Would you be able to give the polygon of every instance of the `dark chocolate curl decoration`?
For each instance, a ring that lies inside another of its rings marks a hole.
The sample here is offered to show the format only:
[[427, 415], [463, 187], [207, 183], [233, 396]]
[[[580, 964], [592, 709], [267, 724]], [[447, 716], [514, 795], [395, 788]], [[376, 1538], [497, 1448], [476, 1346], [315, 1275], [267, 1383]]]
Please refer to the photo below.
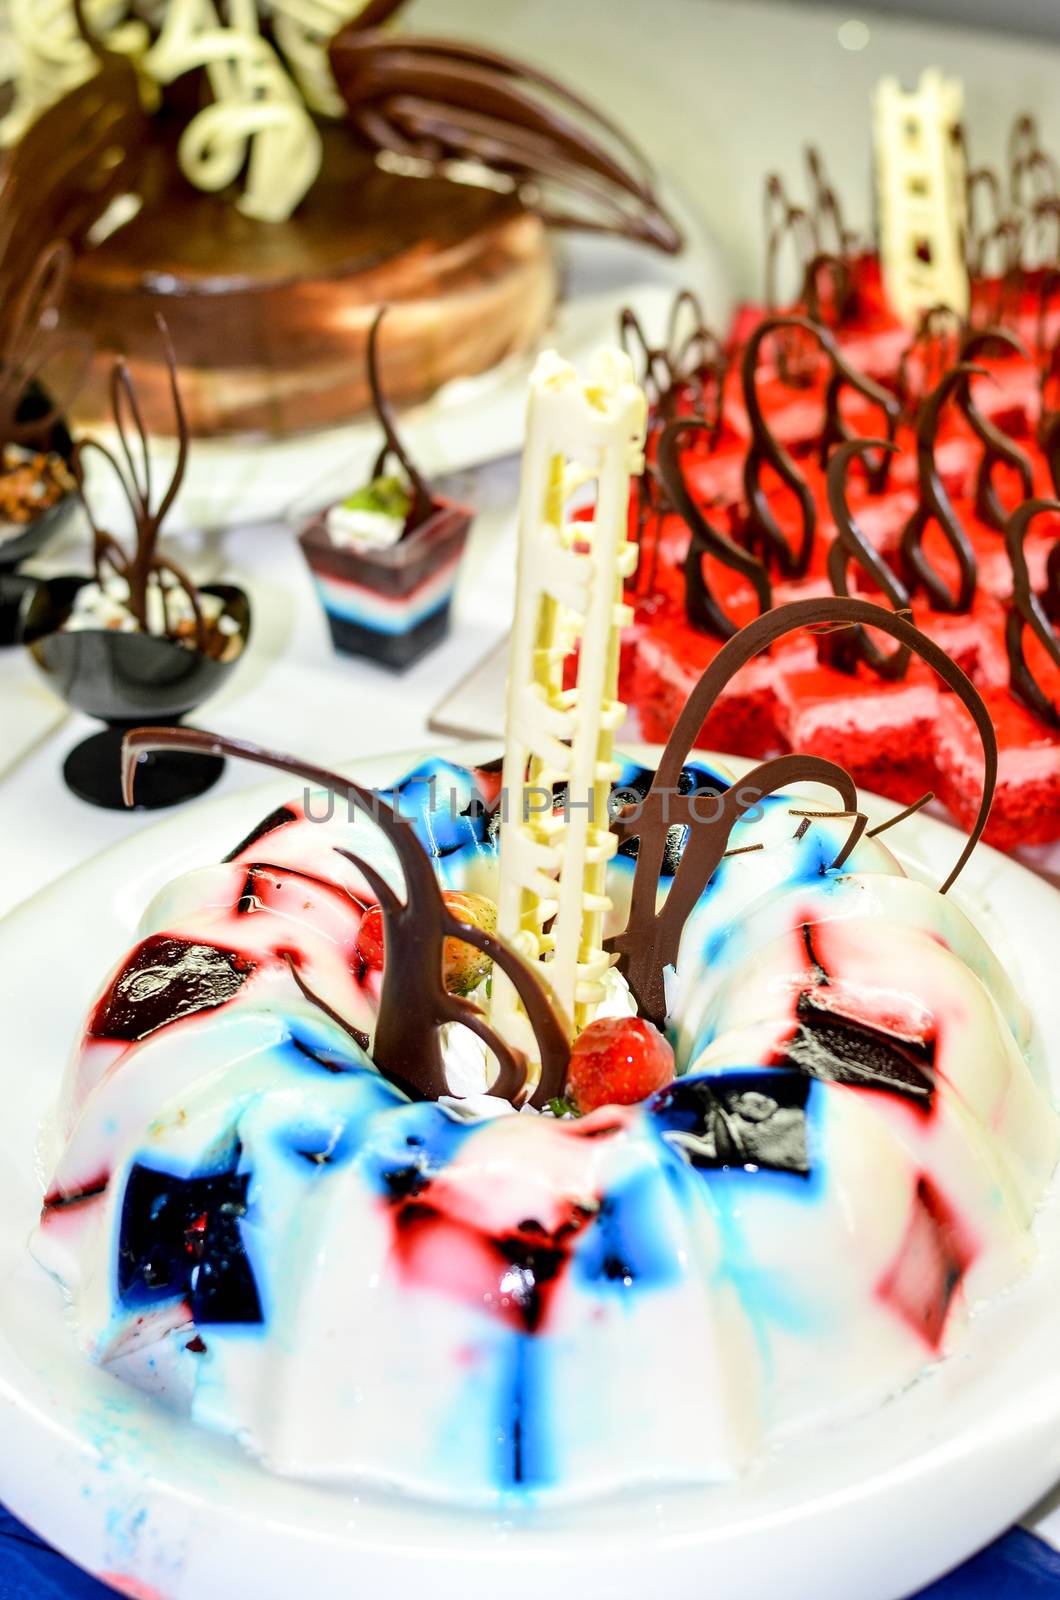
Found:
[[[1024, 114], [1014, 122], [1009, 139], [1009, 189], [1011, 206], [1017, 211], [1025, 210], [1043, 198], [1056, 197], [1060, 188], [1056, 166], [1051, 157], [1042, 146], [1036, 120], [1031, 114]], [[1027, 192], [1028, 186], [1033, 190], [1029, 198]]]
[[408, 455], [397, 433], [392, 410], [383, 391], [379, 372], [378, 349], [380, 328], [388, 307], [382, 306], [371, 323], [368, 339], [368, 375], [374, 410], [385, 437], [385, 443], [374, 463], [372, 470], [373, 479], [383, 474], [388, 457], [393, 456], [407, 477], [411, 491], [412, 502], [405, 530], [410, 531], [421, 525], [432, 513], [434, 502], [430, 489]]
[[674, 416], [682, 391], [687, 391], [693, 414], [704, 417], [710, 424], [709, 448], [714, 448], [723, 417], [723, 388], [729, 364], [720, 340], [706, 324], [698, 295], [686, 288], [678, 291], [670, 308], [665, 345], [658, 347], [651, 346], [636, 312], [625, 306], [620, 313], [619, 335], [621, 346], [640, 371], [639, 380], [646, 391], [652, 411], [665, 423]]
[[[79, 386], [92, 353], [90, 341], [74, 336], [63, 337], [56, 332], [59, 305], [63, 297], [70, 261], [70, 249], [58, 239], [43, 248], [25, 280], [0, 309], [0, 446], [11, 443], [43, 451], [50, 448], [53, 432], [62, 419], [66, 403], [56, 401], [46, 377], [46, 368], [61, 352], [76, 352], [81, 358], [82, 372], [69, 388], [68, 399]], [[28, 396], [36, 393], [47, 407], [26, 421], [23, 407]]]
[[[849, 597], [849, 567], [854, 562], [886, 596], [896, 611], [910, 614], [910, 596], [902, 583], [866, 538], [851, 512], [847, 498], [847, 480], [850, 464], [871, 449], [897, 453], [897, 446], [888, 440], [851, 440], [834, 453], [828, 467], [827, 486], [829, 505], [838, 534], [829, 549], [827, 561], [829, 578], [837, 596]], [[854, 672], [859, 658], [886, 680], [898, 680], [907, 673], [910, 657], [910, 646], [901, 644], [892, 652], [883, 652], [859, 623], [850, 630], [840, 629], [822, 636], [818, 647], [821, 658], [840, 670]]]
[[1012, 693], [1052, 727], [1060, 727], [1060, 709], [1039, 684], [1027, 661], [1024, 646], [1024, 631], [1029, 627], [1055, 667], [1060, 668], [1060, 646], [1048, 613], [1056, 609], [1057, 589], [1060, 578], [1060, 564], [1056, 559], [1060, 544], [1051, 549], [1048, 567], [1050, 600], [1045, 601], [1035, 593], [1031, 583], [1025, 551], [1025, 540], [1031, 524], [1039, 516], [1049, 514], [1060, 517], [1060, 500], [1037, 498], [1026, 501], [1013, 512], [1005, 530], [1005, 541], [1013, 577], [1013, 599], [1006, 621], [1006, 641]]
[[[986, 237], [993, 234], [1005, 214], [1005, 207], [1000, 176], [995, 169], [985, 165], [974, 169], [967, 165], [965, 187], [967, 220], [965, 226], [965, 263], [970, 276], [980, 276]], [[986, 203], [980, 200], [980, 194], [986, 194]], [[988, 214], [985, 219], [982, 214], [988, 206]]]
[[[822, 780], [836, 786], [854, 817], [854, 827], [834, 865], [842, 865], [863, 830], [865, 820], [856, 816], [856, 789], [850, 776], [832, 764], [806, 756], [787, 756], [756, 768], [725, 795], [726, 809], [718, 819], [706, 825], [694, 812], [695, 795], [678, 797], [678, 778], [704, 722], [722, 690], [740, 668], [787, 633], [803, 628], [871, 626], [891, 635], [925, 661], [970, 711], [983, 743], [985, 766], [983, 795], [971, 834], [939, 892], [946, 893], [963, 870], [987, 823], [997, 778], [997, 742], [992, 720], [979, 693], [952, 659], [907, 619], [869, 602], [840, 596], [794, 601], [755, 619], [724, 645], [690, 694], [662, 754], [653, 782], [635, 818], [613, 824], [622, 837], [640, 836], [627, 928], [607, 942], [607, 948], [620, 952], [619, 967], [628, 980], [643, 1015], [657, 1021], [665, 1011], [664, 970], [676, 961], [683, 923], [724, 852], [740, 790], [753, 785], [766, 794], [795, 781]], [[680, 882], [680, 896], [671, 912], [666, 911], [679, 883], [680, 870], [658, 917], [655, 902], [668, 831], [677, 822], [690, 827], [682, 864], [694, 848], [695, 874]]]
[[90, 41], [100, 63], [95, 75], [41, 112], [10, 152], [5, 152], [0, 174], [0, 350], [7, 344], [6, 321], [22, 285], [26, 284], [41, 253], [60, 239], [77, 248], [116, 197], [137, 187], [147, 121], [140, 102], [135, 69], [129, 60]]
[[[663, 762], [635, 819], [617, 818], [611, 827], [624, 840], [638, 837], [640, 841], [627, 927], [607, 940], [604, 947], [619, 954], [618, 965], [637, 1003], [639, 1014], [662, 1028], [666, 1018], [665, 968], [676, 965], [681, 936], [686, 922], [726, 852], [732, 828], [745, 811], [765, 797], [793, 783], [812, 781], [830, 785], [853, 820], [850, 833], [834, 864], [841, 866], [864, 832], [867, 819], [857, 812], [857, 789], [852, 777], [834, 763], [811, 755], [789, 754], [759, 764], [720, 797], [711, 797], [714, 815], [705, 823], [697, 813], [698, 795], [678, 795], [676, 783], [664, 799], [659, 790]], [[681, 859], [662, 907], [655, 910], [655, 889], [649, 898], [645, 888], [650, 877], [658, 885], [666, 839], [673, 825], [685, 825], [689, 829]], [[746, 629], [724, 649], [743, 639]], [[673, 740], [662, 757], [665, 764]]]
[[815, 146], [807, 146], [805, 156], [810, 192], [810, 211], [816, 239], [821, 249], [840, 259], [845, 265], [847, 259], [856, 248], [857, 241], [854, 232], [846, 227], [838, 197], [826, 174], [822, 156]]
[[800, 298], [810, 320], [835, 328], [841, 326], [852, 302], [854, 289], [852, 276], [848, 265], [841, 257], [822, 251], [814, 257], [807, 266]]
[[762, 562], [711, 526], [697, 504], [686, 482], [682, 462], [681, 440], [689, 433], [709, 430], [710, 425], [704, 418], [677, 418], [665, 428], [658, 442], [656, 464], [670, 503], [687, 524], [691, 537], [684, 564], [686, 610], [691, 625], [725, 640], [739, 629], [711, 590], [704, 574], [704, 557], [708, 554], [745, 577], [756, 593], [760, 613], [772, 606], [772, 588], [768, 572]]
[[[169, 635], [164, 578], [168, 575], [187, 597], [195, 620], [197, 649], [204, 650], [207, 645], [207, 630], [197, 590], [188, 574], [171, 559], [160, 554], [157, 546], [162, 525], [180, 489], [187, 463], [189, 436], [179, 388], [175, 357], [165, 321], [156, 317], [169, 377], [178, 444], [177, 455], [167, 486], [157, 505], [152, 505], [151, 452], [134, 385], [124, 360], [114, 361], [110, 386], [113, 420], [123, 458], [121, 463], [110, 448], [95, 437], [80, 438], [75, 447], [72, 464], [82, 502], [93, 533], [93, 558], [96, 581], [103, 584], [107, 569], [128, 583], [128, 608], [144, 632], [149, 632], [149, 590], [155, 585], [161, 596], [165, 634]], [[128, 553], [115, 536], [98, 525], [85, 491], [84, 457], [93, 450], [111, 466], [132, 514], [135, 542]], [[138, 440], [135, 454], [130, 442], [129, 424]]]
[[638, 239], [674, 254], [681, 246], [681, 236], [658, 202], [649, 165], [621, 128], [577, 95], [541, 71], [500, 54], [452, 40], [401, 36], [379, 29], [366, 29], [356, 20], [338, 31], [329, 47], [329, 60], [353, 128], [372, 149], [425, 162], [447, 177], [450, 163], [474, 162], [509, 180], [524, 205], [556, 226], [576, 226]]
[[531, 1102], [540, 1107], [563, 1092], [569, 1055], [568, 1033], [544, 984], [521, 957], [495, 935], [456, 919], [446, 907], [429, 857], [410, 826], [374, 793], [331, 771], [239, 740], [179, 727], [145, 727], [126, 734], [123, 746], [123, 792], [127, 804], [132, 804], [138, 756], [160, 749], [236, 757], [279, 770], [338, 795], [379, 825], [394, 850], [404, 877], [404, 901], [371, 865], [349, 851], [339, 852], [355, 865], [377, 897], [383, 915], [385, 945], [394, 958], [385, 961], [372, 1056], [381, 1073], [413, 1099], [435, 1099], [448, 1092], [438, 1030], [443, 1023], [458, 1022], [472, 1029], [495, 1055], [501, 1071], [490, 1092], [520, 1105], [527, 1089], [527, 1063], [495, 1034], [473, 1002], [448, 992], [443, 981], [443, 951], [446, 937], [468, 942], [491, 957], [511, 979], [526, 1010], [541, 1053], [542, 1073]]
[[[975, 554], [941, 480], [935, 458], [935, 450], [942, 409], [953, 394], [961, 396], [971, 376], [986, 374], [983, 367], [961, 362], [945, 374], [932, 393], [922, 402], [917, 419], [916, 432], [920, 500], [902, 535], [901, 556], [906, 581], [910, 587], [921, 584], [937, 610], [952, 613], [969, 611], [974, 598], [977, 570]], [[959, 580], [956, 594], [951, 593], [945, 581], [929, 562], [922, 548], [923, 535], [932, 522], [939, 527], [958, 562]]]
[[[901, 411], [897, 397], [857, 371], [844, 357], [827, 329], [800, 316], [767, 317], [753, 332], [744, 350], [741, 372], [744, 399], [753, 437], [744, 463], [743, 476], [748, 512], [749, 544], [768, 561], [772, 555], [783, 577], [804, 577], [810, 563], [816, 529], [816, 509], [813, 495], [789, 453], [771, 432], [757, 392], [760, 353], [764, 339], [780, 331], [797, 328], [813, 336], [830, 362], [832, 371], [825, 393], [825, 421], [821, 437], [821, 460], [826, 461], [830, 447], [855, 437], [841, 415], [840, 396], [847, 386], [879, 407], [886, 421], [887, 439], [893, 439]], [[802, 525], [801, 537], [795, 550], [789, 544], [773, 514], [761, 480], [762, 468], [768, 464], [798, 500]], [[865, 462], [871, 489], [880, 493], [886, 481], [889, 458], [885, 453], [876, 464]]]
[[800, 286], [804, 283], [807, 269], [817, 250], [817, 234], [814, 222], [803, 208], [791, 202], [779, 173], [767, 176], [764, 193], [765, 253], [765, 303], [770, 311], [777, 311], [779, 303], [778, 265], [785, 242], [790, 240], [794, 251], [797, 270], [793, 284]]
[[[994, 472], [1000, 464], [1018, 473], [1021, 489], [1020, 502], [1033, 494], [1033, 471], [1030, 459], [1012, 439], [979, 411], [969, 382], [961, 391], [959, 404], [972, 430], [983, 447], [976, 475], [975, 508], [980, 519], [1000, 532], [1005, 528], [1009, 513], [1002, 505], [994, 480]], [[960, 358], [962, 362], [975, 362], [977, 357], [995, 347], [1000, 346], [1030, 362], [1030, 357], [1021, 342], [1004, 328], [993, 326], [971, 332], [962, 343]]]
[[[960, 358], [960, 346], [964, 331], [962, 320], [950, 306], [941, 303], [926, 309], [922, 314], [913, 337], [902, 353], [898, 366], [897, 387], [904, 418], [914, 419], [923, 400]], [[914, 387], [910, 374], [910, 365], [915, 356], [920, 356], [923, 373], [921, 382]]]

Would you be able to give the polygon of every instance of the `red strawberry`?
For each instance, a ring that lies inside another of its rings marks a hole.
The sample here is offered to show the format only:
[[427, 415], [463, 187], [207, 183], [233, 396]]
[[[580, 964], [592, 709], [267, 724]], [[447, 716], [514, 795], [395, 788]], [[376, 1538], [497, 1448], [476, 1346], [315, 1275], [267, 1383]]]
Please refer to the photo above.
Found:
[[356, 942], [357, 955], [369, 970], [381, 970], [384, 965], [384, 924], [382, 911], [379, 905], [371, 905], [365, 911], [359, 927]]
[[675, 1064], [673, 1051], [668, 1041], [651, 1023], [638, 1017], [602, 1017], [588, 1025], [573, 1043], [566, 1087], [566, 1097], [583, 1114], [609, 1104], [630, 1105], [643, 1100], [673, 1081]]

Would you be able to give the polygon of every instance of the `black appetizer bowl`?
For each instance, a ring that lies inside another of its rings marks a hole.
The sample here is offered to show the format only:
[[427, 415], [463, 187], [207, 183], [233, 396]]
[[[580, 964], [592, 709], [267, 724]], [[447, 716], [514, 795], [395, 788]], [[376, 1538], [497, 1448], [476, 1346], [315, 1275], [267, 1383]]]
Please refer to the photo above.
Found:
[[[62, 771], [67, 785], [79, 798], [108, 809], [121, 809], [121, 744], [125, 731], [141, 725], [174, 725], [222, 686], [242, 658], [250, 632], [250, 603], [243, 589], [223, 584], [202, 587], [200, 593], [222, 601], [222, 613], [237, 621], [239, 651], [224, 661], [155, 635], [100, 629], [63, 631], [78, 592], [92, 579], [64, 576], [38, 581], [23, 597], [19, 636], [54, 692], [71, 707], [107, 724], [104, 730], [80, 743], [67, 757]], [[203, 793], [217, 781], [225, 765], [220, 757], [162, 753], [141, 756], [136, 779], [135, 808], [154, 809], [179, 803]]]
[[[35, 556], [69, 519], [76, 506], [78, 498], [76, 491], [72, 489], [59, 500], [24, 525], [18, 525], [19, 531], [0, 537], [0, 647], [10, 646], [19, 642], [19, 618], [28, 597], [41, 581], [15, 571], [19, 564]], [[64, 423], [58, 422], [52, 426], [48, 439], [41, 441], [42, 450], [52, 450], [70, 464], [74, 443]], [[31, 389], [19, 409], [18, 422], [33, 422], [37, 416], [45, 416], [51, 407], [42, 391]]]

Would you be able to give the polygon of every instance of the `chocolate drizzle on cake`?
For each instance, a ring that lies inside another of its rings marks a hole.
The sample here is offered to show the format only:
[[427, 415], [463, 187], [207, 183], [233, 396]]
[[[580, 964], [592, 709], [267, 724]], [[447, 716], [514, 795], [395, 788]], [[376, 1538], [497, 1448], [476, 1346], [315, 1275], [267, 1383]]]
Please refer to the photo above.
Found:
[[[372, 1057], [379, 1071], [413, 1099], [435, 1099], [449, 1091], [438, 1030], [444, 1023], [461, 1023], [477, 1035], [497, 1059], [500, 1074], [489, 1092], [520, 1105], [527, 1099], [539, 1109], [563, 1092], [569, 1055], [568, 1030], [556, 1012], [547, 989], [528, 964], [497, 935], [454, 917], [443, 900], [430, 858], [412, 830], [378, 795], [326, 769], [241, 741], [181, 728], [145, 728], [127, 734], [124, 743], [123, 789], [127, 804], [132, 804], [138, 758], [151, 751], [163, 750], [236, 757], [280, 770], [340, 797], [378, 825], [394, 850], [404, 878], [404, 900], [369, 862], [352, 852], [338, 850], [357, 869], [376, 898], [383, 915], [386, 952]], [[529, 1085], [527, 1060], [495, 1034], [474, 1002], [447, 991], [443, 979], [443, 954], [446, 938], [470, 944], [491, 958], [512, 981], [530, 1019], [541, 1057], [541, 1074], [536, 1086]]]
[[[843, 596], [791, 602], [755, 619], [725, 644], [692, 690], [668, 740], [650, 789], [634, 817], [618, 817], [611, 826], [623, 842], [636, 834], [639, 844], [626, 928], [606, 942], [635, 996], [641, 1016], [660, 1024], [666, 1016], [665, 971], [676, 964], [683, 926], [725, 853], [729, 833], [742, 811], [789, 784], [808, 781], [827, 783], [840, 796], [843, 816], [851, 816], [851, 830], [832, 867], [842, 866], [864, 831], [866, 820], [857, 810], [857, 788], [849, 774], [833, 763], [806, 755], [785, 755], [757, 766], [714, 807], [709, 823], [696, 813], [693, 797], [679, 797], [676, 783], [701, 727], [722, 690], [739, 669], [781, 637], [800, 628], [845, 628], [858, 625], [876, 627], [916, 653], [959, 697], [972, 716], [983, 743], [985, 762], [984, 788], [974, 826], [956, 864], [940, 888], [945, 894], [962, 871], [987, 823], [997, 777], [997, 739], [988, 710], [977, 690], [950, 657], [907, 619], [872, 603]], [[682, 860], [665, 901], [657, 908], [659, 875], [670, 829], [676, 822], [690, 829]]]
[[[124, 361], [115, 360], [111, 377], [111, 407], [121, 453], [121, 461], [108, 446], [92, 436], [77, 441], [72, 465], [93, 536], [93, 560], [96, 582], [105, 589], [109, 573], [127, 584], [129, 597], [123, 602], [144, 633], [152, 631], [149, 602], [152, 589], [159, 593], [163, 637], [177, 638], [170, 616], [169, 595], [174, 588], [185, 594], [194, 618], [194, 646], [205, 653], [211, 641], [197, 589], [188, 574], [169, 557], [159, 553], [160, 529], [179, 491], [185, 471], [189, 444], [188, 429], [182, 406], [174, 354], [164, 321], [157, 319], [169, 379], [177, 437], [177, 453], [169, 481], [160, 499], [154, 504], [150, 445], [132, 380]], [[93, 450], [110, 465], [132, 513], [134, 540], [130, 551], [96, 521], [86, 489], [84, 458]], [[136, 450], [130, 438], [130, 426], [136, 437]]]
[[503, 54], [453, 40], [399, 35], [369, 25], [363, 14], [336, 34], [329, 47], [329, 61], [354, 130], [372, 150], [419, 165], [442, 176], [459, 178], [461, 165], [485, 168], [507, 184], [524, 206], [550, 224], [616, 233], [675, 253], [682, 237], [659, 203], [650, 166], [622, 128], [549, 75]]

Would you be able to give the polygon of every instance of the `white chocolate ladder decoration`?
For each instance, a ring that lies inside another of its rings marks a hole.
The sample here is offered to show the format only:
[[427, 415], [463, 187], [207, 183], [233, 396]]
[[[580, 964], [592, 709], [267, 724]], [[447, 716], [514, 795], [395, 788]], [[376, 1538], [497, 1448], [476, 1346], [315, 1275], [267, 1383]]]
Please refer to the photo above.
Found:
[[881, 264], [887, 294], [898, 316], [910, 327], [916, 327], [923, 311], [944, 304], [964, 318], [969, 307], [969, 286], [964, 250], [966, 219], [965, 159], [959, 131], [964, 95], [959, 80], [943, 78], [936, 70], [925, 70], [915, 91], [905, 92], [894, 77], [882, 78], [875, 95], [874, 124]]
[[[575, 1031], [588, 1021], [602, 997], [611, 959], [603, 950], [607, 863], [617, 847], [607, 808], [617, 770], [613, 758], [614, 733], [626, 709], [617, 699], [619, 631], [630, 615], [622, 600], [622, 584], [635, 565], [636, 547], [628, 538], [629, 478], [642, 470], [647, 407], [627, 356], [612, 349], [597, 354], [587, 382], [553, 352], [542, 353], [531, 377], [518, 516], [517, 598], [509, 670], [497, 930], [536, 965]], [[534, 1069], [536, 1043], [514, 987], [494, 968], [490, 1023], [509, 1044], [524, 1051]], [[567, 503], [592, 482], [596, 484], [592, 521], [572, 520]], [[577, 683], [563, 690], [564, 660], [580, 640]], [[554, 785], [566, 786], [569, 805], [554, 811], [551, 799]]]

